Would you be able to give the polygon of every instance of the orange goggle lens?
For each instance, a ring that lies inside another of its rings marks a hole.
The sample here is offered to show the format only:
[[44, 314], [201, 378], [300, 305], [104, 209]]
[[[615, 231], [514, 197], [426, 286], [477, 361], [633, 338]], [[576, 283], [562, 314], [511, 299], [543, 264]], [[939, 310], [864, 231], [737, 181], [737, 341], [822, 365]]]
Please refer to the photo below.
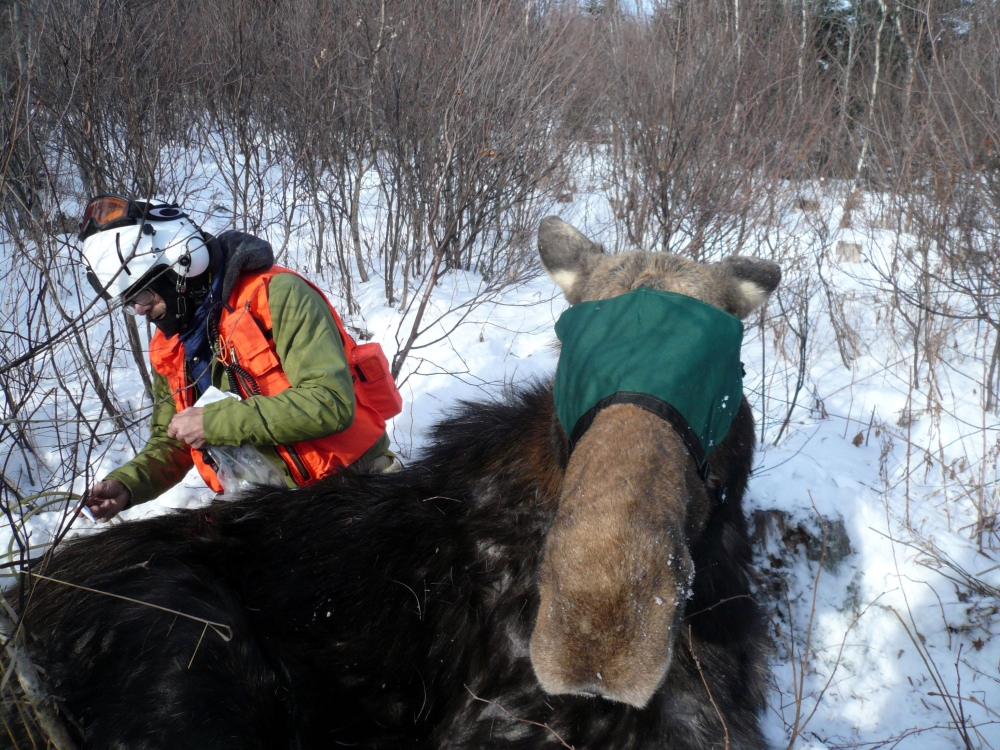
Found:
[[100, 196], [91, 200], [86, 208], [80, 224], [81, 240], [84, 235], [103, 228], [114, 222], [129, 218], [129, 211], [130, 201], [124, 197], [110, 196]]
[[123, 198], [110, 196], [93, 199], [88, 205], [85, 211], [82, 223], [92, 220], [98, 227], [110, 222], [125, 218], [127, 218], [129, 201]]

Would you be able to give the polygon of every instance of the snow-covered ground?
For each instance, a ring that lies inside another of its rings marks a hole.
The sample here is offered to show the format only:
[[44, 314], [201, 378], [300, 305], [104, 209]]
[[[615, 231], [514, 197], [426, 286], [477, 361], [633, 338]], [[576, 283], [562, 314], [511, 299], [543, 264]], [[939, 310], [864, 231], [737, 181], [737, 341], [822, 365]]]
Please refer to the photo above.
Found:
[[[914, 239], [882, 227], [874, 199], [853, 214], [851, 229], [826, 230], [840, 225], [837, 189], [821, 192], [818, 212], [789, 209], [771, 231], [780, 250], [760, 253], [782, 262], [786, 275], [782, 304], [772, 300], [762, 328], [760, 318], [750, 319], [744, 345], [746, 391], [757, 415], [760, 446], [747, 500], [758, 543], [759, 587], [768, 604], [774, 632], [773, 683], [765, 725], [772, 744], [800, 748], [1000, 748], [1000, 641], [992, 631], [1000, 627], [1000, 540], [990, 525], [1000, 505], [997, 486], [998, 417], [983, 410], [985, 331], [960, 320], [937, 324], [935, 355], [918, 360], [918, 378], [914, 378], [913, 336], [886, 290], [893, 248], [908, 246]], [[449, 314], [476, 295], [483, 280], [471, 273], [455, 273], [435, 289], [428, 319], [444, 314], [437, 331], [443, 339], [410, 355], [401, 379], [406, 408], [390, 425], [394, 446], [405, 460], [418, 454], [428, 428], [460, 399], [493, 399], [505, 387], [555, 372], [554, 323], [566, 305], [554, 284], [543, 275], [510, 288], [499, 297]], [[348, 322], [372, 333], [392, 357], [409, 321], [385, 303], [383, 280], [374, 275], [368, 283], [353, 282], [361, 311]], [[619, 244], [606, 201], [600, 192], [578, 194], [574, 203], [552, 207], [596, 238]], [[132, 519], [204, 502], [210, 495], [195, 474], [157, 500], [122, 514]], [[116, 394], [137, 410], [145, 409], [141, 383], [123, 354], [111, 362]], [[97, 476], [124, 461], [142, 441], [120, 435], [94, 454], [90, 470]], [[283, 262], [308, 270], [310, 248], [306, 235], [291, 237]], [[42, 513], [31, 520], [35, 544], [59, 524], [58, 513]], [[803, 320], [807, 322], [804, 379], [796, 397]], [[335, 300], [342, 297], [338, 279], [316, 278]], [[363, 219], [373, 242], [378, 216], [374, 207]], [[839, 250], [838, 241], [860, 244], [860, 258]], [[216, 214], [205, 222], [209, 229], [223, 227]], [[807, 297], [810, 311], [796, 316]], [[209, 200], [198, 206], [207, 215]]]

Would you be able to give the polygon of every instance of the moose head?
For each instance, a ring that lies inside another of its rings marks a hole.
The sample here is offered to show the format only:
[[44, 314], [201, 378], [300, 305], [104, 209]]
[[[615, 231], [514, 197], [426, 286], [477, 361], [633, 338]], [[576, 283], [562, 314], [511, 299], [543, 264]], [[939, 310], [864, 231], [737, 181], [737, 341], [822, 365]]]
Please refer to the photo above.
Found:
[[[663, 682], [670, 667], [695, 572], [689, 547], [701, 534], [712, 508], [711, 492], [719, 479], [696, 460], [691, 440], [662, 416], [632, 403], [612, 403], [590, 415], [586, 429], [575, 438], [563, 481], [556, 516], [547, 538], [540, 573], [540, 605], [531, 643], [532, 666], [543, 688], [549, 693], [594, 695], [640, 708], [646, 705]], [[572, 306], [616, 298], [639, 289], [656, 290], [697, 300], [729, 315], [737, 330], [736, 367], [741, 326], [737, 321], [757, 310], [780, 283], [780, 269], [772, 262], [735, 255], [715, 264], [701, 264], [674, 254], [639, 251], [607, 256], [600, 246], [557, 217], [543, 219], [537, 236], [542, 263]], [[658, 350], [658, 337], [670, 348], [667, 331], [646, 330], [638, 337], [644, 347]], [[704, 356], [713, 357], [710, 338]], [[669, 350], [656, 352], [662, 358], [672, 356]], [[736, 393], [736, 409], [743, 397]], [[574, 425], [563, 425], [569, 435]]]

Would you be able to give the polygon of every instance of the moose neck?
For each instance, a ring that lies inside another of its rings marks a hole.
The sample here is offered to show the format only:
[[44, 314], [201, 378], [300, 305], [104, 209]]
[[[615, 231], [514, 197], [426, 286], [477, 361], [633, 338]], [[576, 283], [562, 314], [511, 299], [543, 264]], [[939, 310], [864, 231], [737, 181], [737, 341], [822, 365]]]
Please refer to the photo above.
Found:
[[532, 641], [532, 662], [539, 681], [548, 693], [593, 694], [639, 707], [645, 706], [662, 682], [671, 661], [673, 645], [694, 572], [687, 544], [688, 532], [701, 527], [708, 512], [708, 498], [689, 453], [671, 426], [655, 415], [631, 405], [615, 405], [599, 413], [571, 456], [562, 485], [557, 514], [547, 540], [540, 572], [540, 606]]

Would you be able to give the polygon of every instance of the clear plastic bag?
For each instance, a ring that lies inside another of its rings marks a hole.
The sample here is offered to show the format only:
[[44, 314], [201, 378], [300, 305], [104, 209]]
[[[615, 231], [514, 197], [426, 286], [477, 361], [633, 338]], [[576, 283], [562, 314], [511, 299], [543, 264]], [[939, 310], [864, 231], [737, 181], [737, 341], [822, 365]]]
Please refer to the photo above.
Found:
[[280, 472], [252, 445], [240, 446], [207, 446], [207, 451], [216, 464], [216, 473], [223, 488], [223, 495], [228, 496], [241, 492], [255, 485], [266, 485], [276, 487], [287, 487], [286, 483]]
[[[279, 470], [264, 457], [256, 447], [251, 445], [231, 446], [217, 446], [209, 445], [203, 449], [216, 464], [215, 470], [223, 489], [223, 496], [229, 496], [241, 492], [255, 485], [266, 485], [276, 487], [288, 486]], [[201, 407], [225, 398], [239, 398], [235, 393], [223, 392], [213, 386], [208, 389], [196, 403], [195, 407]]]

